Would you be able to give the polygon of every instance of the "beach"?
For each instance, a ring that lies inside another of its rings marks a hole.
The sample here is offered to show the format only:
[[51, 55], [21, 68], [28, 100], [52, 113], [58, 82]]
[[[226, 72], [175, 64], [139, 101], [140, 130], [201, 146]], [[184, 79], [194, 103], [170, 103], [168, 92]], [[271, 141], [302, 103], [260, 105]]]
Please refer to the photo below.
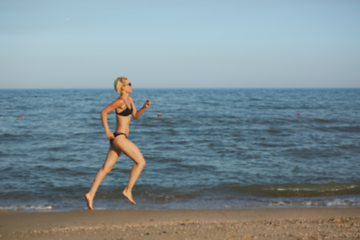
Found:
[[0, 212], [0, 239], [65, 239], [69, 240], [76, 239], [170, 239], [304, 239], [360, 239], [360, 208], [253, 208], [247, 209], [214, 209], [184, 210], [97, 210], [93, 211], [81, 210], [62, 212]]

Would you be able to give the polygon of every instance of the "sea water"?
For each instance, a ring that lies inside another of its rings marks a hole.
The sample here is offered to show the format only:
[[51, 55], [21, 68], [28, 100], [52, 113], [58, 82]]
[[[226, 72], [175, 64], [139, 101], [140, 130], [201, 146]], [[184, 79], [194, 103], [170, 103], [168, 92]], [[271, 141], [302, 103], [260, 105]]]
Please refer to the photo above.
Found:
[[[135, 185], [133, 195], [137, 205], [132, 205], [121, 194], [126, 185], [133, 162], [123, 154], [102, 183], [94, 200], [94, 209], [155, 209], [230, 208], [265, 207], [335, 207], [360, 207], [360, 89], [134, 89], [132, 95], [137, 109], [141, 108], [146, 100], [150, 99], [152, 104], [139, 119], [132, 119], [128, 139], [136, 144], [146, 159], [147, 164]], [[0, 90], [0, 210], [55, 210], [86, 209], [84, 194], [89, 191], [95, 175], [104, 162], [109, 147], [99, 114], [102, 109], [118, 97], [113, 89], [80, 89], [42, 90]], [[115, 130], [115, 112], [108, 115], [110, 129]]]

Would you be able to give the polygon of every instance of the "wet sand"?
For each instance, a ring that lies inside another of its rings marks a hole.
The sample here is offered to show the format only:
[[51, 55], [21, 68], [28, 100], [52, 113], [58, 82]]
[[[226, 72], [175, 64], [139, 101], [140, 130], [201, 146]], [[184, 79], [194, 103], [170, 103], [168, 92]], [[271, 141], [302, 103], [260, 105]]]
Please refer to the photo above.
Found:
[[179, 239], [283, 239], [360, 239], [360, 208], [294, 208], [278, 209], [223, 209], [201, 210], [97, 210], [93, 211], [83, 210], [64, 212], [0, 212], [0, 239], [61, 239], [65, 240], [100, 239]]

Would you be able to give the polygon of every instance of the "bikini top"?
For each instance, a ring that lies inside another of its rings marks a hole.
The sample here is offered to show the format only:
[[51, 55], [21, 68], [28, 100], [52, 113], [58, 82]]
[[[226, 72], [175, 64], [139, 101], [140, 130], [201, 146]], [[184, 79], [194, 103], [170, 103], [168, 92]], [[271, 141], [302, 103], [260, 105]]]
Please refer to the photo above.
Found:
[[131, 109], [128, 108], [128, 107], [123, 111], [119, 113], [116, 112], [117, 115], [124, 116], [128, 116], [132, 114], [133, 110], [132, 106], [131, 104]]

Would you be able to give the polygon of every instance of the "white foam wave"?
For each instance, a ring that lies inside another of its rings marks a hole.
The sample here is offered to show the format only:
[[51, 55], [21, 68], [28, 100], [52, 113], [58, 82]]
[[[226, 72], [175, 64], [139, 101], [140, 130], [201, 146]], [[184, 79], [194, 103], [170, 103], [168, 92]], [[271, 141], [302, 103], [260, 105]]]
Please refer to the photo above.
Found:
[[314, 206], [335, 207], [345, 207], [356, 206], [360, 206], [360, 198], [346, 198], [348, 199], [343, 199], [323, 200], [314, 200], [294, 201], [286, 201], [282, 200], [278, 201], [273, 201], [268, 205], [271, 206], [310, 206], [308, 207]]
[[42, 211], [45, 210], [53, 210], [54, 207], [50, 205], [40, 205], [34, 206], [30, 205], [26, 205], [24, 206], [0, 206], [0, 211], [21, 211], [38, 210]]
[[301, 191], [306, 192], [314, 191], [321, 192], [334, 192], [341, 191], [349, 189], [353, 189], [359, 186], [357, 185], [352, 185], [348, 186], [344, 185], [345, 186], [337, 187], [333, 188], [325, 186], [306, 187], [297, 188], [299, 187], [288, 187], [268, 188], [264, 190], [272, 190], [276, 189], [276, 191], [282, 191], [299, 192]]

